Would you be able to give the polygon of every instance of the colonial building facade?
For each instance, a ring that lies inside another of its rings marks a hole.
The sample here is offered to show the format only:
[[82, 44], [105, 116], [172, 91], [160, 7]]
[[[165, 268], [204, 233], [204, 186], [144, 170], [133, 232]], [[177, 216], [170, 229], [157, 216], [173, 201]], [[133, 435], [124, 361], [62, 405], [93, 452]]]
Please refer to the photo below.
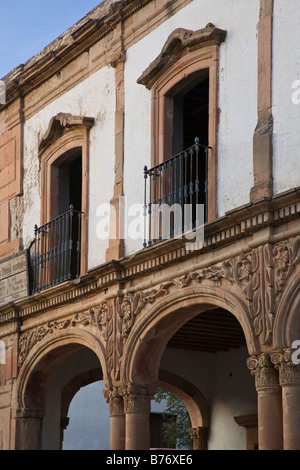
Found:
[[114, 450], [149, 449], [149, 419], [151, 403], [159, 385], [180, 397], [189, 412], [194, 449], [300, 449], [300, 233], [299, 98], [300, 48], [300, 11], [297, 0], [106, 0], [34, 57], [3, 78], [5, 97], [0, 106], [0, 360], [0, 449], [61, 449], [72, 397], [82, 386], [101, 379], [110, 415], [110, 447]]

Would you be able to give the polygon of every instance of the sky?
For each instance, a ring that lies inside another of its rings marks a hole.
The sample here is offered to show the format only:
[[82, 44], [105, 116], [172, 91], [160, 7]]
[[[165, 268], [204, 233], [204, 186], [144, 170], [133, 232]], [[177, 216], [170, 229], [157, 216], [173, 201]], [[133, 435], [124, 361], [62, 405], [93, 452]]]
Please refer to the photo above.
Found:
[[39, 52], [51, 42], [82, 18], [101, 2], [101, 0], [0, 0], [0, 79], [19, 65], [24, 63]]

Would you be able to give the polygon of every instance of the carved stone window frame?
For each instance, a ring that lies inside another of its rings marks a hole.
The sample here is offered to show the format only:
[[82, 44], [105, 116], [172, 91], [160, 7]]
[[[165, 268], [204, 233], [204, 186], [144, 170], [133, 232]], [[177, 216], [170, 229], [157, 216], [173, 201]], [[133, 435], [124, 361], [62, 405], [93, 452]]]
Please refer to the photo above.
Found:
[[81, 240], [81, 259], [80, 274], [87, 273], [88, 237], [88, 220], [89, 198], [89, 132], [94, 123], [94, 118], [82, 116], [75, 116], [65, 113], [59, 113], [51, 119], [48, 129], [46, 133], [40, 142], [39, 147], [40, 173], [41, 195], [41, 226], [51, 220], [58, 209], [57, 205], [58, 197], [58, 163], [62, 156], [77, 149], [81, 148], [82, 162], [82, 205]]
[[139, 78], [137, 82], [144, 85], [152, 92], [151, 115], [151, 166], [155, 166], [171, 156], [171, 129], [173, 124], [168, 116], [169, 96], [170, 92], [188, 77], [205, 70], [209, 72], [209, 140], [208, 145], [211, 147], [208, 160], [208, 222], [217, 218], [217, 198], [218, 126], [219, 114], [218, 103], [219, 81], [219, 47], [226, 37], [226, 31], [217, 28], [210, 22], [204, 29], [193, 31], [180, 28], [175, 30], [168, 38], [160, 54], [149, 66]]

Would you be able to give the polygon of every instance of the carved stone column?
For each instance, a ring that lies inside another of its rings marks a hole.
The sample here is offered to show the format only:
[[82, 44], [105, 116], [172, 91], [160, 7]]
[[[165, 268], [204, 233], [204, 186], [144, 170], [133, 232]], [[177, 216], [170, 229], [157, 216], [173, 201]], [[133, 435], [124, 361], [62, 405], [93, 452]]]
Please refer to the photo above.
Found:
[[300, 450], [300, 365], [294, 364], [292, 360], [293, 349], [286, 349], [281, 352], [276, 352], [271, 355], [272, 361], [275, 366], [279, 371], [279, 379], [282, 390], [283, 422], [283, 434], [284, 450]]
[[122, 388], [122, 394], [124, 398], [124, 408], [126, 419], [126, 441], [125, 450], [148, 450], [150, 447], [150, 421], [149, 421], [151, 406], [151, 400], [154, 396], [157, 390], [157, 386], [149, 385], [130, 384], [126, 387]]
[[21, 408], [16, 411], [16, 450], [41, 450], [42, 426], [42, 422], [44, 415], [44, 410], [33, 408]]
[[248, 368], [255, 377], [255, 384], [258, 396], [258, 442], [260, 450], [281, 450], [283, 447], [282, 422], [282, 410], [281, 389], [279, 383], [278, 374], [274, 367], [268, 354], [264, 353], [258, 356], [250, 357], [247, 361]]
[[123, 399], [116, 388], [111, 390], [104, 390], [104, 396], [106, 400], [109, 404], [110, 424], [110, 450], [125, 450], [125, 419]]
[[207, 450], [207, 446], [208, 428], [199, 426], [191, 428], [190, 427], [189, 432], [190, 436], [193, 441], [193, 449], [196, 450]]

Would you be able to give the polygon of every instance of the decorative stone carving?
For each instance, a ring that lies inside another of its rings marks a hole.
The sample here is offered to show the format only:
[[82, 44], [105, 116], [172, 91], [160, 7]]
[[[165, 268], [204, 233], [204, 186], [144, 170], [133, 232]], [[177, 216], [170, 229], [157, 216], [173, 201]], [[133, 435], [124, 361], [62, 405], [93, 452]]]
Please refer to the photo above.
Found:
[[208, 23], [205, 28], [195, 31], [187, 30], [183, 28], [179, 28], [173, 31], [169, 36], [159, 55], [149, 66], [138, 79], [137, 82], [144, 85], [150, 89], [158, 78], [168, 67], [175, 62], [186, 52], [197, 49], [209, 43], [218, 46], [225, 41], [226, 35], [226, 31], [216, 28], [212, 23]]
[[295, 351], [290, 348], [281, 351], [271, 353], [271, 360], [275, 367], [279, 372], [279, 381], [281, 386], [292, 384], [296, 384], [300, 385], [300, 366], [293, 363], [292, 360], [292, 353]]
[[252, 251], [252, 270], [248, 285], [244, 291], [249, 302], [249, 307], [252, 318], [253, 318], [255, 334], [259, 337], [261, 344], [272, 345], [273, 330], [275, 315], [279, 303], [284, 289], [289, 279], [300, 259], [300, 235], [295, 238], [287, 241], [283, 241], [275, 244], [267, 244]]
[[[104, 303], [99, 306], [91, 308], [85, 311], [77, 313], [71, 318], [63, 320], [59, 322], [50, 322], [35, 329], [22, 334], [19, 340], [19, 348], [18, 363], [19, 367], [23, 364], [30, 351], [35, 345], [43, 340], [47, 336], [52, 334], [56, 330], [62, 330], [70, 327], [74, 327], [78, 324], [85, 326], [90, 326], [88, 325], [96, 326], [100, 331], [107, 345], [112, 346], [109, 344], [110, 330], [108, 326], [109, 321], [107, 319], [109, 315], [103, 313], [110, 310], [109, 303]], [[110, 317], [112, 317], [112, 313], [110, 311]]]
[[275, 299], [277, 305], [279, 300], [288, 279], [294, 270], [296, 266], [300, 261], [300, 236], [298, 236], [293, 239], [287, 241], [283, 241], [278, 243], [274, 245], [273, 254], [274, 259], [275, 281]]
[[257, 391], [262, 391], [272, 389], [278, 389], [279, 385], [278, 374], [273, 365], [271, 361], [270, 357], [267, 353], [263, 353], [258, 356], [254, 356], [250, 357], [247, 361], [247, 365], [251, 372], [251, 374], [255, 376], [255, 384]]
[[112, 388], [114, 389], [107, 389], [103, 391], [103, 393], [107, 403], [109, 404], [109, 410], [110, 416], [119, 416], [124, 414], [124, 408], [123, 399], [121, 395], [119, 393], [117, 388]]
[[207, 427], [198, 426], [189, 429], [189, 434], [191, 438], [193, 441], [193, 449], [196, 450], [207, 450], [208, 429]]
[[220, 284], [223, 279], [225, 279], [237, 285], [242, 289], [243, 289], [250, 277], [252, 273], [251, 259], [249, 254], [243, 254], [237, 257], [227, 260], [223, 262], [197, 272], [191, 274], [191, 279], [196, 279], [198, 283], [201, 283], [203, 279], [207, 279], [216, 282]]
[[106, 345], [106, 351], [107, 371], [109, 375], [112, 371], [114, 366], [114, 356], [113, 358], [114, 353], [113, 332], [113, 314], [114, 308], [112, 302], [104, 302], [94, 309], [96, 313], [97, 319], [98, 317], [97, 325], [101, 333]]
[[151, 400], [154, 396], [157, 390], [157, 386], [149, 384], [145, 385], [135, 384], [130, 384], [126, 387], [120, 387], [119, 390], [120, 395], [122, 395], [124, 399], [124, 410], [126, 413], [135, 412], [150, 412], [151, 406]]
[[[117, 298], [76, 314], [72, 318], [58, 322], [49, 323], [23, 334], [19, 341], [19, 366], [22, 365], [31, 348], [55, 330], [68, 328], [79, 324], [85, 326], [95, 326], [101, 334], [106, 346], [107, 370], [114, 380], [120, 380], [120, 367], [125, 344], [139, 314], [147, 304], [153, 304], [159, 298], [168, 294], [172, 286], [183, 289], [194, 283], [201, 284], [204, 280], [220, 285], [226, 280], [240, 290], [240, 296], [248, 304], [253, 323], [255, 333], [263, 345], [271, 345], [272, 341], [275, 313], [284, 289], [289, 279], [300, 259], [300, 235], [294, 239], [274, 244], [267, 244], [261, 247], [211, 266], [162, 283], [159, 286], [146, 291], [140, 291], [133, 293], [128, 292], [123, 296]], [[272, 371], [265, 370], [264, 375]]]
[[43, 151], [47, 147], [59, 136], [63, 133], [64, 130], [70, 128], [74, 126], [83, 126], [89, 129], [94, 125], [95, 120], [93, 117], [79, 116], [74, 116], [69, 113], [59, 113], [51, 119], [47, 131], [44, 136], [39, 145], [39, 152]]
[[272, 255], [273, 245], [267, 244], [252, 251], [252, 275], [246, 291], [246, 296], [249, 302], [249, 307], [251, 315], [253, 319], [255, 334], [259, 337], [262, 344], [271, 344], [272, 340], [273, 325], [275, 316], [274, 295], [274, 280], [273, 259]]

